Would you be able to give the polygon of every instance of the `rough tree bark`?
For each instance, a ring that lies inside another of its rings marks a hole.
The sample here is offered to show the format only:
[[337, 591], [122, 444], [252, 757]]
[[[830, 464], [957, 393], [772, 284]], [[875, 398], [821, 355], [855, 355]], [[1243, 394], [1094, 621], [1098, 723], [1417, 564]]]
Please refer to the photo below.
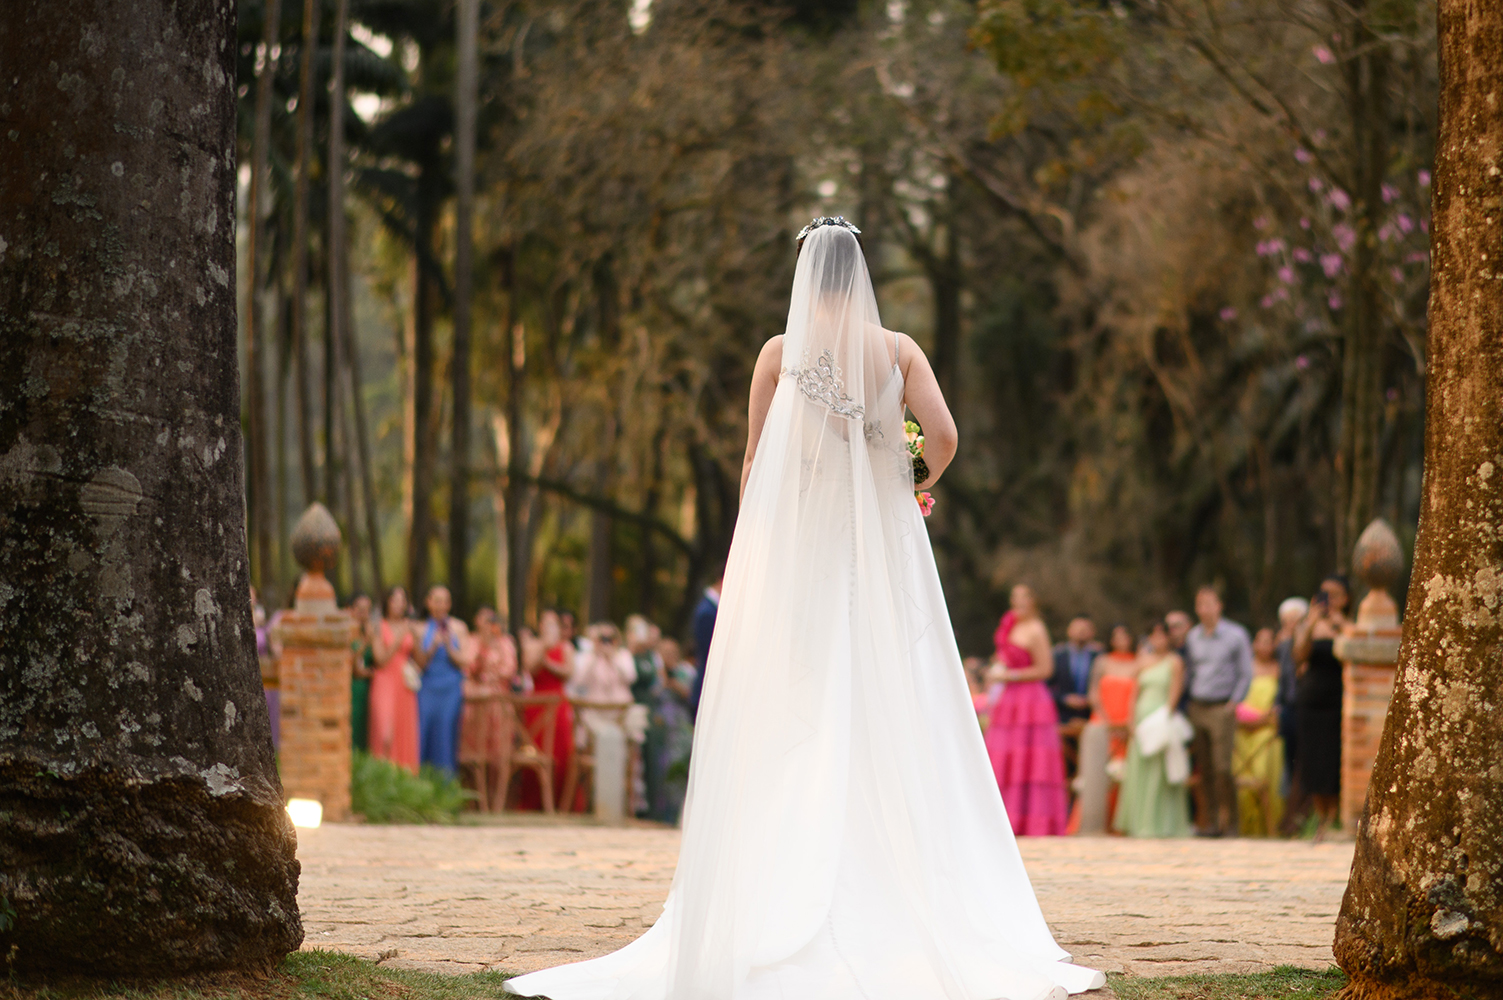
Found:
[[1441, 92], [1433, 209], [1434, 231], [1428, 360], [1424, 493], [1395, 691], [1358, 836], [1352, 873], [1337, 925], [1335, 957], [1351, 977], [1348, 999], [1503, 996], [1503, 664], [1503, 335], [1503, 58], [1503, 8], [1493, 0], [1441, 0], [1439, 11]]
[[64, 17], [53, 0], [10, 0], [0, 18], [0, 117], [0, 657], [0, 891], [17, 913], [0, 946], [19, 968], [127, 975], [270, 966], [301, 942], [294, 835], [283, 807], [255, 656], [248, 592], [236, 341], [235, 262], [235, 8], [233, 0], [73, 0]]

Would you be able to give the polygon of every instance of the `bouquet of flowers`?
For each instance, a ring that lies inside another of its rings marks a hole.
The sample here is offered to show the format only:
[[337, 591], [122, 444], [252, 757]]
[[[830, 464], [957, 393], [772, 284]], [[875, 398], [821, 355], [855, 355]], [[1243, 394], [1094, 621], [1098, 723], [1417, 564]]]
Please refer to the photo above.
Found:
[[[912, 421], [905, 421], [905, 430], [908, 449], [912, 458], [914, 483], [922, 483], [929, 478], [929, 470], [923, 457], [925, 444], [925, 440], [919, 425]], [[923, 516], [930, 516], [936, 501], [928, 491], [915, 492], [915, 497]]]

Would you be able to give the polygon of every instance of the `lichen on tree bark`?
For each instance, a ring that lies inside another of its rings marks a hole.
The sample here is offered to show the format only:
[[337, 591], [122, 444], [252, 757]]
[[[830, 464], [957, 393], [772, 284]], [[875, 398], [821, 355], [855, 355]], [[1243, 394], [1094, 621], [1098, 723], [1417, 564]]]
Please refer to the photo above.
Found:
[[1424, 494], [1396, 684], [1334, 943], [1337, 960], [1352, 977], [1347, 998], [1503, 997], [1503, 631], [1503, 54], [1503, 6], [1492, 0], [1442, 0], [1440, 5], [1441, 103], [1433, 208], [1434, 242], [1428, 352]]
[[0, 944], [18, 968], [133, 975], [268, 966], [301, 942], [294, 835], [284, 813], [256, 662], [248, 596], [235, 321], [235, 10], [233, 0], [11, 0], [0, 17], [0, 482], [0, 890], [17, 915]]

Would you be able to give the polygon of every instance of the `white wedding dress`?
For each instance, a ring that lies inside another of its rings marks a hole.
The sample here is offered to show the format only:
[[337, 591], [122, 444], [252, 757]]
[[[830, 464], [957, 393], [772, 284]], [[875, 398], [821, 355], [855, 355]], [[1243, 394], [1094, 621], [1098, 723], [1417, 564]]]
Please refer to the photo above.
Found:
[[903, 386], [893, 335], [882, 331], [864, 257], [852, 233], [829, 224], [808, 235], [797, 266], [783, 355], [784, 369], [758, 445], [731, 547], [693, 746], [679, 862], [663, 912], [645, 935], [612, 955], [514, 978], [506, 986], [513, 993], [567, 1000], [1052, 1000], [1103, 985], [1102, 973], [1071, 964], [1048, 930], [1020, 858], [977, 724], [923, 520], [915, 500], [904, 432]]

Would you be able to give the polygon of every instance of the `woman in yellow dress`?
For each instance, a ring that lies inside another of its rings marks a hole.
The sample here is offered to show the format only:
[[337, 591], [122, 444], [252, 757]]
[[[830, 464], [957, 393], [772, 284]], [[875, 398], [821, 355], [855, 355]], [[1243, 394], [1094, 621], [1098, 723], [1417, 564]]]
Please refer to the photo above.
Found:
[[1276, 639], [1272, 629], [1265, 628], [1258, 631], [1253, 641], [1254, 676], [1247, 694], [1236, 710], [1238, 726], [1234, 744], [1233, 765], [1239, 788], [1239, 810], [1241, 833], [1245, 836], [1267, 836], [1277, 829], [1285, 805], [1280, 790], [1284, 764], [1284, 745], [1278, 731], [1275, 707], [1279, 678], [1279, 665], [1276, 655]]

